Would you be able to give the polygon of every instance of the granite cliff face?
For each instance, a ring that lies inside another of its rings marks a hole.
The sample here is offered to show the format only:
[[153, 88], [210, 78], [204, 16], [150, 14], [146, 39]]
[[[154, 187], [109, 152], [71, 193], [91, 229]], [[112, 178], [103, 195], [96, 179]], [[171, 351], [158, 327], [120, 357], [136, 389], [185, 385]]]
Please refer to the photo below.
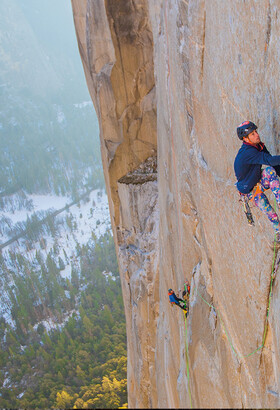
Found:
[[[246, 118], [258, 123], [261, 136], [272, 153], [279, 153], [279, 75], [280, 31], [278, 17], [280, 1], [226, 0], [71, 0], [79, 47], [88, 85], [99, 119], [102, 156], [113, 227], [121, 274], [127, 322], [128, 346], [128, 385], [129, 407], [280, 407], [279, 353], [280, 327], [278, 317], [280, 305], [279, 278], [276, 274], [268, 318], [268, 329], [262, 348], [267, 312], [273, 254], [271, 247], [273, 233], [268, 221], [255, 207], [253, 211], [256, 227], [248, 227], [234, 184], [233, 161], [240, 144], [235, 134], [235, 127]], [[180, 289], [186, 277], [191, 281], [190, 313], [187, 322], [187, 334], [181, 310], [169, 306], [167, 288]]]

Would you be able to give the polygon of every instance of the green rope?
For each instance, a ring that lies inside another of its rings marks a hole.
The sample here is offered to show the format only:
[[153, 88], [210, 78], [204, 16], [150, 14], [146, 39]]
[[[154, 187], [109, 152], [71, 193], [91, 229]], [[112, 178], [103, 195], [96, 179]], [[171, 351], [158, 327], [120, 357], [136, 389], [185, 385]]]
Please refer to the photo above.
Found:
[[[187, 327], [186, 314], [184, 313], [185, 332], [186, 353], [186, 358], [187, 376], [188, 388], [190, 404], [190, 405], [192, 409], [192, 401], [191, 396], [190, 385], [189, 380], [190, 380], [189, 361], [189, 357], [188, 340]], [[189, 305], [187, 308], [187, 301], [185, 301], [184, 304], [186, 310], [189, 310]], [[184, 288], [187, 293], [187, 291], [186, 284], [184, 282]]]
[[[251, 356], [263, 348], [264, 346], [268, 328], [268, 320], [269, 314], [272, 295], [272, 290], [273, 280], [275, 272], [276, 248], [276, 235], [275, 233], [274, 246], [274, 250], [272, 267], [270, 283], [270, 288], [269, 293], [268, 304], [265, 322], [265, 326], [263, 335], [262, 344], [252, 352], [248, 354], [243, 356], [237, 353], [234, 347], [230, 337], [227, 331], [221, 316], [219, 310], [214, 307], [213, 305], [208, 302], [201, 296], [196, 287], [195, 288], [199, 297], [210, 307], [213, 308], [220, 320], [222, 326], [234, 355], [242, 359], [247, 358]], [[187, 324], [186, 315], [184, 314], [185, 331], [186, 353], [187, 380], [188, 384], [188, 388], [190, 405], [192, 409], [192, 403], [190, 387], [190, 381], [189, 358], [188, 340], [187, 329]], [[184, 284], [185, 291], [187, 292], [186, 284]], [[187, 307], [187, 303], [185, 301], [185, 307]], [[276, 206], [276, 199], [275, 201], [275, 208]]]
[[234, 348], [233, 344], [224, 324], [220, 314], [218, 310], [217, 312], [218, 316], [220, 320], [225, 333], [229, 342], [231, 348], [234, 354], [238, 357], [238, 354]]
[[268, 328], [268, 320], [271, 301], [272, 295], [272, 287], [273, 283], [274, 271], [276, 256], [276, 235], [275, 233], [274, 246], [274, 251], [272, 267], [270, 284], [270, 288], [268, 302], [267, 312], [265, 322], [265, 326], [263, 335], [262, 344], [252, 352], [246, 355], [239, 355], [234, 347], [230, 337], [227, 331], [221, 316], [219, 310], [205, 300], [200, 294], [196, 288], [198, 296], [210, 307], [214, 309], [214, 310], [217, 314], [221, 322], [221, 324], [223, 328], [232, 350], [235, 355], [236, 356], [242, 359], [242, 358], [246, 358], [253, 355], [255, 353], [260, 350], [264, 347], [266, 337]]
[[188, 343], [187, 326], [186, 315], [184, 314], [185, 329], [186, 337], [185, 335], [186, 349], [186, 360], [187, 374], [188, 390], [189, 394], [190, 406], [192, 409], [192, 402], [191, 395], [189, 379], [190, 380], [189, 362], [189, 356]]
[[[266, 319], [265, 323], [265, 327], [262, 344], [264, 345], [268, 327], [268, 320], [270, 307], [272, 295], [272, 287], [274, 274], [274, 270], [276, 255], [276, 235], [275, 233], [274, 248], [274, 253], [272, 269], [271, 276], [270, 287], [268, 304], [267, 311]], [[275, 206], [276, 204], [276, 199], [275, 201]]]
[[[264, 346], [265, 341], [267, 333], [268, 325], [268, 320], [270, 307], [272, 295], [272, 288], [274, 273], [275, 262], [276, 256], [276, 234], [275, 232], [274, 245], [274, 251], [272, 268], [271, 275], [270, 287], [268, 304], [267, 311], [266, 319], [265, 323], [265, 327], [263, 337], [262, 346]], [[274, 198], [275, 211], [275, 213], [277, 209], [276, 198]]]
[[214, 310], [217, 314], [221, 322], [221, 324], [224, 330], [230, 345], [233, 352], [237, 357], [238, 355], [235, 349], [234, 348], [231, 340], [225, 326], [220, 314], [219, 310], [216, 308], [211, 304], [206, 301], [200, 294], [196, 288], [198, 296], [210, 307], [214, 309]]

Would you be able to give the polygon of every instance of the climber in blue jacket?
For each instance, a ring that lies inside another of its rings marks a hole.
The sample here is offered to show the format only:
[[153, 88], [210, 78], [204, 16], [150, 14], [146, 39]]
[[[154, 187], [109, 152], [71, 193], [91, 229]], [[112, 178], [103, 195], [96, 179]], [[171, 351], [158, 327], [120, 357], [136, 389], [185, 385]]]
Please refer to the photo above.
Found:
[[[234, 168], [237, 181], [236, 186], [241, 196], [247, 200], [252, 202], [265, 213], [272, 224], [276, 235], [276, 242], [280, 242], [280, 223], [277, 215], [271, 206], [264, 191], [270, 188], [273, 193], [279, 206], [280, 206], [280, 185], [278, 177], [280, 174], [280, 155], [272, 156], [267, 149], [264, 143], [261, 142], [256, 125], [250, 121], [245, 121], [237, 127], [237, 133], [238, 137], [243, 143], [237, 154], [234, 164]], [[262, 165], [268, 166], [262, 170]]]
[[187, 316], [188, 310], [186, 306], [186, 302], [182, 299], [176, 296], [175, 292], [171, 289], [169, 289], [168, 292], [169, 298], [169, 302], [170, 300], [171, 305], [176, 305], [185, 311]]

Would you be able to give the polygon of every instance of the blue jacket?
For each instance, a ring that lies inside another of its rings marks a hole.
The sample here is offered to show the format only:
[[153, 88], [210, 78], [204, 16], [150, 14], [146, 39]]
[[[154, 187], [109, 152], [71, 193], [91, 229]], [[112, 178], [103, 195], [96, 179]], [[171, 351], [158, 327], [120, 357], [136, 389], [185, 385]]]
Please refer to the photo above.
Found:
[[267, 149], [263, 143], [259, 143], [257, 147], [253, 145], [243, 142], [243, 143], [237, 154], [234, 164], [234, 168], [237, 181], [236, 185], [239, 192], [246, 194], [250, 192], [256, 184], [260, 181], [261, 177], [261, 165], [266, 165], [274, 167], [276, 172], [279, 177], [280, 175], [280, 155], [272, 156]]
[[169, 301], [172, 303], [178, 304], [180, 300], [180, 298], [179, 300], [175, 293], [171, 293], [173, 294], [169, 295]]

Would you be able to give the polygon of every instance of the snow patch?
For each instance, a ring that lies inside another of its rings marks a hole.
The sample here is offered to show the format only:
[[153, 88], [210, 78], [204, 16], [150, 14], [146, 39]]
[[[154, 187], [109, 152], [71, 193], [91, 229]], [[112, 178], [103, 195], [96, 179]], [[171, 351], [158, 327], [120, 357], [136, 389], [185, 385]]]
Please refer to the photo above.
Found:
[[[72, 269], [71, 265], [67, 265], [64, 270], [60, 271], [60, 274], [62, 278], [67, 279], [70, 281], [71, 281], [71, 273]], [[66, 292], [65, 293], [66, 295]]]
[[108, 280], [109, 276], [113, 281], [116, 281], [116, 278], [112, 272], [103, 271], [102, 273], [105, 277], [107, 282]]
[[[72, 269], [75, 269], [80, 275], [80, 250], [83, 245], [88, 245], [94, 247], [95, 241], [107, 231], [111, 229], [108, 200], [105, 191], [97, 189], [91, 192], [87, 197], [56, 216], [55, 221], [60, 221], [54, 236], [43, 231], [36, 243], [31, 243], [24, 238], [21, 238], [2, 250], [2, 255], [5, 261], [7, 269], [14, 271], [16, 275], [25, 276], [24, 266], [15, 266], [14, 257], [11, 252], [20, 254], [32, 264], [34, 270], [40, 276], [40, 266], [37, 257], [39, 252], [44, 262], [49, 252], [55, 261], [56, 265], [61, 269], [60, 274], [63, 280], [71, 280]], [[15, 328], [15, 323], [11, 316], [12, 305], [9, 292], [13, 291], [14, 283], [11, 275], [10, 277], [10, 283], [0, 284], [2, 288], [2, 294], [0, 304], [0, 314], [12, 328]], [[32, 200], [37, 213], [41, 209], [61, 209], [66, 205], [68, 198], [42, 195], [31, 195]], [[15, 221], [18, 215], [23, 215], [22, 211], [14, 214], [6, 213]], [[111, 272], [106, 272], [107, 278], [111, 275], [112, 280], [117, 280]], [[54, 325], [46, 321], [46, 328], [54, 328]], [[83, 290], [81, 286], [80, 291]]]
[[8, 373], [5, 374], [5, 379], [4, 379], [2, 387], [7, 388], [10, 386], [11, 381], [10, 377], [7, 376]]
[[41, 324], [44, 326], [44, 327], [47, 333], [51, 332], [53, 330], [61, 330], [61, 328], [63, 328], [67, 322], [73, 315], [74, 314], [78, 314], [78, 311], [76, 310], [71, 310], [65, 315], [64, 320], [60, 323], [55, 322], [54, 320], [50, 318], [37, 323], [37, 324], [33, 326], [33, 329], [36, 331], [40, 323]]
[[[65, 196], [45, 195], [26, 195], [27, 201], [30, 205], [29, 210], [25, 209], [21, 209], [5, 211], [0, 213], [0, 219], [5, 218], [10, 219], [14, 225], [18, 222], [23, 222], [35, 212], [39, 211], [58, 210], [64, 207], [71, 202], [70, 198]], [[4, 243], [4, 238], [2, 238], [2, 239]]]

